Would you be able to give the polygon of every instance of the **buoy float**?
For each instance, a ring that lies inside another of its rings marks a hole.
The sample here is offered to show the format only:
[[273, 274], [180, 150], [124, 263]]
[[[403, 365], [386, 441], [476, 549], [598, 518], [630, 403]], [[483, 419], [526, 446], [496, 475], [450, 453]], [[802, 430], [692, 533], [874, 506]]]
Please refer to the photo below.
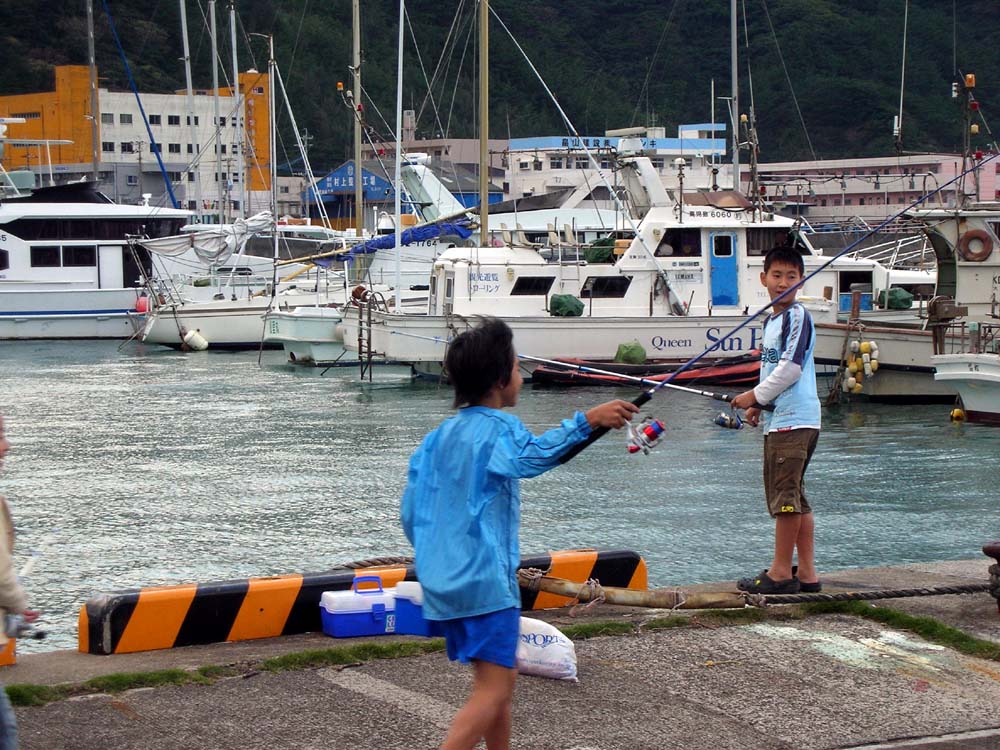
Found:
[[147, 295], [143, 294], [138, 297], [136, 301], [135, 307], [136, 313], [144, 313], [148, 312], [149, 307]]
[[955, 407], [950, 413], [950, 418], [952, 422], [961, 422], [965, 421], [966, 415], [963, 409]]
[[183, 336], [183, 341], [191, 350], [200, 351], [205, 351], [208, 347], [208, 341], [202, 336], [198, 330], [188, 330]]

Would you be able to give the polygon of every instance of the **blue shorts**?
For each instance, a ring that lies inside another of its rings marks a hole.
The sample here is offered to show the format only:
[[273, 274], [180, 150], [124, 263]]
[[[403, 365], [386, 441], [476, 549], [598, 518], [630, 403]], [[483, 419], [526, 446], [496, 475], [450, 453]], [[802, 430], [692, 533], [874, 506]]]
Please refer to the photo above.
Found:
[[476, 660], [488, 662], [512, 669], [516, 666], [516, 652], [519, 639], [520, 609], [515, 607], [472, 617], [440, 621], [440, 625], [445, 638], [447, 654], [450, 660], [466, 663]]

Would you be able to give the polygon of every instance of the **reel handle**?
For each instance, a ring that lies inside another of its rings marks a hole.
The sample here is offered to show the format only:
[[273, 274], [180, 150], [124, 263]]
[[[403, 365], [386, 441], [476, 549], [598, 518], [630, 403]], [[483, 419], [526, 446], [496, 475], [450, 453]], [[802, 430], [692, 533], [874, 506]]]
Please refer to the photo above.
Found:
[[[565, 464], [597, 440], [611, 430], [603, 426], [592, 431], [586, 440], [576, 445], [559, 458], [559, 464]], [[638, 407], [648, 402], [652, 398], [653, 390], [643, 392], [635, 399], [631, 403]]]

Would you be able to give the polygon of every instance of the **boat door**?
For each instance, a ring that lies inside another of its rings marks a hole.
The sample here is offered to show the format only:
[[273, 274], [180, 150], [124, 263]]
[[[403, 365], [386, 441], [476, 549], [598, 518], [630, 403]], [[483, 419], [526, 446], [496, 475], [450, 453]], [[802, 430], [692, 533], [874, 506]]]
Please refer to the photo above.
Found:
[[455, 272], [452, 270], [447, 270], [444, 276], [444, 286], [442, 310], [442, 315], [449, 315], [453, 312], [455, 289]]
[[736, 234], [732, 232], [715, 232], [710, 234], [710, 253], [711, 297], [713, 306], [737, 306], [739, 301], [736, 245], [737, 241]]

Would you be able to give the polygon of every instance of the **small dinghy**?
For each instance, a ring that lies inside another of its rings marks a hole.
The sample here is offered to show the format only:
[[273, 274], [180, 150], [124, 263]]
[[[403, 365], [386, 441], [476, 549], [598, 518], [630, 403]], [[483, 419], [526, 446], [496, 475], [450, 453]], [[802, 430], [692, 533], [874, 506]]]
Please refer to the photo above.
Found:
[[[657, 360], [642, 364], [631, 364], [609, 361], [564, 358], [558, 360], [566, 365], [565, 369], [554, 365], [540, 365], [532, 371], [532, 382], [537, 384], [556, 385], [601, 385], [618, 386], [626, 382], [626, 378], [642, 378], [652, 381], [663, 381], [675, 373], [683, 363], [679, 361]], [[731, 385], [754, 384], [758, 383], [760, 366], [759, 352], [755, 350], [741, 355], [699, 362], [676, 376], [671, 382], [681, 384], [694, 382]], [[610, 374], [599, 374], [582, 371], [576, 368], [590, 368], [603, 370], [609, 373], [619, 373], [623, 378]]]

